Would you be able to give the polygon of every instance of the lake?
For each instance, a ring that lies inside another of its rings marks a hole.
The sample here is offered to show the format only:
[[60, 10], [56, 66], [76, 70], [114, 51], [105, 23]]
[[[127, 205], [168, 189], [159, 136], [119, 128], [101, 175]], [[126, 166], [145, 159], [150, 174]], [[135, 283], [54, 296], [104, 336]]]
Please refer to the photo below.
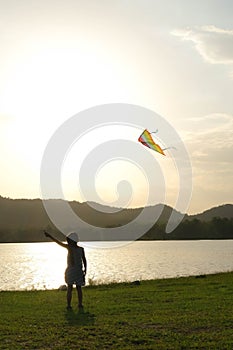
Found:
[[[103, 283], [165, 278], [206, 274], [221, 272], [233, 271], [233, 240], [211, 240], [209, 241], [138, 241], [112, 248], [91, 248], [90, 245], [80, 244], [84, 246], [88, 263], [87, 284], [94, 283], [98, 284]], [[64, 284], [64, 271], [66, 267], [66, 258], [67, 250], [52, 242], [50, 243], [10, 243], [0, 244], [0, 255], [1, 259], [0, 274], [1, 278], [0, 285], [0, 290], [30, 290], [35, 289], [39, 290], [50, 289], [55, 289]]]

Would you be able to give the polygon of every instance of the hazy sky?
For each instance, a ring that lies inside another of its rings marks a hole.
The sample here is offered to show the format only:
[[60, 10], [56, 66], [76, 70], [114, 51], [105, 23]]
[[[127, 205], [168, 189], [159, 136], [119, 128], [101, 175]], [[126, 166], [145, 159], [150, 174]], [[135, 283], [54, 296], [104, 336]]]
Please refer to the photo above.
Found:
[[[1, 46], [0, 65], [0, 164], [1, 170], [0, 195], [13, 198], [35, 198], [40, 196], [40, 187], [39, 176], [41, 158], [46, 144], [57, 127], [68, 118], [82, 110], [99, 104], [123, 102], [139, 105], [153, 110], [165, 118], [181, 136], [190, 156], [193, 170], [193, 192], [188, 213], [196, 213], [216, 205], [233, 202], [233, 16], [233, 1], [229, 0], [149, 0], [64, 1], [0, 0], [0, 42]], [[124, 165], [117, 167], [112, 166], [112, 174], [125, 173]], [[68, 190], [69, 198], [79, 200], [76, 193]], [[137, 192], [143, 191], [139, 175], [137, 185]], [[168, 204], [173, 204], [172, 188], [168, 198]], [[133, 204], [140, 205], [140, 195]], [[96, 182], [101, 186], [101, 179]]]

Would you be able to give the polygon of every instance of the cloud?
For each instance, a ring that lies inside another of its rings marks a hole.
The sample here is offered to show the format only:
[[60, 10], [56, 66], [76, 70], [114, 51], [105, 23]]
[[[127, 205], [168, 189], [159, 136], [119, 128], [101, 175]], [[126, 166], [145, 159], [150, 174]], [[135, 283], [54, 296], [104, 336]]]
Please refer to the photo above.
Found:
[[206, 162], [207, 161], [224, 162], [222, 161], [233, 162], [233, 116], [228, 114], [215, 113], [213, 114], [207, 115], [201, 118], [190, 119], [192, 132], [186, 132], [186, 141], [190, 148], [192, 152], [192, 156], [198, 157], [199, 161], [204, 158]]
[[207, 206], [212, 206], [218, 203], [232, 202], [233, 186], [232, 180], [233, 176], [233, 115], [220, 113], [214, 113], [201, 118], [189, 119], [189, 131], [185, 132], [184, 142], [187, 147], [191, 159], [193, 174], [193, 193], [196, 199], [192, 199], [200, 206], [205, 202]]
[[193, 132], [186, 132], [185, 143], [188, 149], [192, 164], [194, 184], [200, 188], [207, 189], [211, 192], [219, 192], [219, 195], [224, 193], [231, 194], [233, 193], [233, 185], [232, 181], [233, 171], [233, 115], [215, 113], [203, 117], [190, 120], [191, 123], [190, 128]]
[[[226, 132], [231, 132], [232, 135], [233, 121], [233, 115], [228, 114], [224, 113], [213, 113], [201, 117], [191, 118], [189, 118], [189, 123], [191, 123], [194, 128], [193, 130], [197, 131], [198, 135], [202, 135], [206, 136], [206, 134], [212, 134], [216, 132], [222, 134]], [[233, 134], [231, 138], [232, 140], [233, 136]]]
[[176, 30], [172, 31], [171, 34], [180, 37], [184, 40], [193, 42], [196, 49], [203, 58], [208, 62], [212, 64], [224, 64], [229, 65], [233, 64], [233, 30], [227, 30], [210, 25], [208, 26], [197, 27], [194, 29], [188, 29], [190, 28]]

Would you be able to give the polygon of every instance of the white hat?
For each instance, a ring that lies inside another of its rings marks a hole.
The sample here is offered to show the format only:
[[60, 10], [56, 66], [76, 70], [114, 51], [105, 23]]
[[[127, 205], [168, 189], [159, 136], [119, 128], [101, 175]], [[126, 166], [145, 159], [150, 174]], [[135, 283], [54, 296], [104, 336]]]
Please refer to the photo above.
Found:
[[67, 238], [71, 239], [73, 241], [78, 242], [79, 240], [78, 234], [74, 232], [70, 233], [67, 235]]

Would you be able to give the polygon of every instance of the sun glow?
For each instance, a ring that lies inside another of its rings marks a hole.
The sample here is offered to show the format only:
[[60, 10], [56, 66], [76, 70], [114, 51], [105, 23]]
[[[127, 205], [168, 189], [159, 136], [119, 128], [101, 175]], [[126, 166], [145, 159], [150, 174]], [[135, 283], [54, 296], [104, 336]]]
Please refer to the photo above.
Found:
[[[15, 174], [15, 167], [18, 163], [17, 171], [23, 182], [19, 191], [18, 183], [11, 183], [11, 189], [15, 196], [37, 197], [38, 193], [40, 164], [43, 153], [48, 141], [57, 128], [66, 120], [81, 110], [92, 107], [97, 104], [112, 102], [112, 96], [120, 99], [126, 91], [114, 61], [108, 60], [101, 52], [88, 50], [80, 45], [79, 49], [70, 47], [62, 48], [45, 48], [24, 57], [12, 66], [8, 74], [8, 79], [1, 96], [1, 115], [9, 116], [1, 133], [2, 141], [5, 140], [5, 156], [1, 167], [8, 169], [8, 173]], [[8, 178], [4, 180], [3, 188], [9, 188]], [[24, 196], [22, 193], [23, 186], [27, 190]], [[3, 189], [0, 194], [5, 194]]]
[[108, 96], [110, 92], [117, 96], [122, 89], [123, 84], [120, 83], [114, 63], [108, 61], [98, 54], [78, 49], [55, 49], [48, 49], [31, 56], [16, 66], [9, 75], [8, 82], [3, 98], [3, 109], [8, 113], [21, 118], [31, 119], [34, 116], [38, 116], [41, 111], [40, 119], [46, 118], [51, 113], [52, 113], [46, 122], [54, 121], [54, 113], [61, 109], [65, 112], [70, 109], [70, 103], [76, 105], [90, 105], [90, 101], [98, 101], [102, 95], [103, 91]]

